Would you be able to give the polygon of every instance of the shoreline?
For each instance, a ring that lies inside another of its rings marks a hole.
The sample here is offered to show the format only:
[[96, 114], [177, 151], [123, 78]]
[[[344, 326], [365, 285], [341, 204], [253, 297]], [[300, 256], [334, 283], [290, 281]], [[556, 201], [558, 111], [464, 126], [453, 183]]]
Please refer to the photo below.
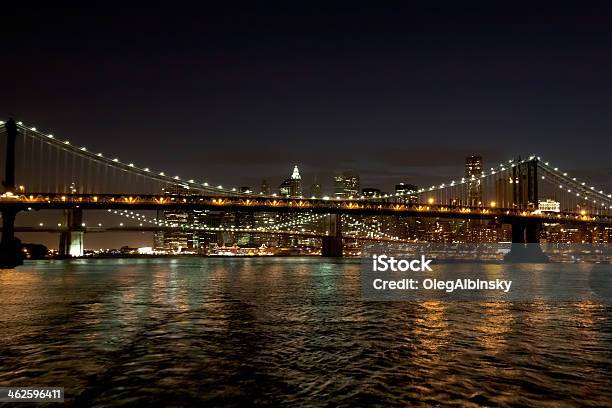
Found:
[[[247, 255], [239, 256], [217, 255], [189, 254], [159, 254], [155, 255], [143, 254], [122, 254], [120, 255], [103, 255], [76, 257], [59, 257], [37, 258], [25, 259], [25, 261], [44, 261], [67, 260], [107, 259], [165, 259], [188, 258], [203, 258], [226, 259], [275, 258], [323, 258], [319, 255], [312, 255], [304, 254], [294, 255], [290, 254], [278, 255]], [[439, 264], [467, 264], [471, 263], [492, 264], [505, 264], [504, 259], [451, 259], [438, 258], [434, 260]], [[612, 263], [612, 261], [604, 262], [598, 260], [580, 259], [579, 261], [568, 259], [551, 259], [549, 263], [567, 264], [568, 263], [588, 263], [601, 264]], [[339, 258], [324, 258], [329, 260], [352, 260], [359, 261], [365, 258], [354, 256], [346, 256]]]

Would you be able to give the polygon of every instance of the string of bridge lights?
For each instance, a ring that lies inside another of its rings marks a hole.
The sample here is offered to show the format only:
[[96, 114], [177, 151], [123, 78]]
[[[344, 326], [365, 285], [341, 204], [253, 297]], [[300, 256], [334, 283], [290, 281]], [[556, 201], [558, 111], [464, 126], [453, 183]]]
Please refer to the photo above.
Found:
[[[28, 127], [21, 122], [17, 122], [18, 126], [24, 130], [36, 133], [41, 139], [73, 151], [78, 154], [86, 156], [113, 166], [125, 166], [128, 170], [140, 172], [144, 176], [161, 180], [171, 184], [177, 184], [198, 190], [205, 190], [217, 191], [231, 194], [256, 195], [251, 192], [243, 192], [234, 187], [227, 189], [220, 185], [212, 186], [207, 182], [197, 182], [193, 179], [183, 180], [179, 176], [169, 177], [164, 171], [156, 172], [147, 167], [140, 167], [130, 163], [121, 162], [117, 157], [111, 159], [100, 153], [92, 153], [85, 147], [74, 147], [69, 140], [59, 140], [52, 134], [46, 134], [40, 131], [35, 127]], [[498, 168], [491, 167], [490, 171], [482, 172], [479, 177], [463, 178], [438, 185], [433, 185], [427, 188], [421, 188], [415, 191], [411, 190], [398, 193], [370, 197], [360, 196], [347, 198], [351, 200], [367, 200], [409, 196], [415, 194], [434, 192], [462, 185], [503, 172], [523, 163], [529, 162], [536, 159], [559, 177], [564, 177], [569, 181], [577, 183], [582, 188], [600, 196], [606, 201], [612, 198], [612, 194], [608, 194], [603, 191], [592, 186], [586, 187], [586, 182], [581, 182], [569, 176], [564, 172], [546, 162], [542, 162], [539, 156], [532, 155], [526, 160], [519, 161], [511, 159], [506, 163], [499, 164]], [[317, 197], [313, 196], [309, 198], [303, 196], [303, 199], [316, 199], [331, 200], [329, 196]], [[0, 125], [4, 125], [5, 121], [0, 121]], [[342, 198], [336, 197], [332, 199], [340, 200]], [[277, 194], [272, 194], [271, 197], [277, 197]], [[603, 206], [607, 205], [602, 201]], [[564, 186], [559, 186], [562, 190]], [[594, 204], [598, 202], [593, 200]]]
[[187, 228], [197, 230], [204, 230], [219, 231], [224, 230], [239, 231], [251, 231], [255, 230], [268, 231], [277, 231], [282, 228], [312, 222], [322, 218], [326, 215], [317, 214], [313, 214], [291, 222], [289, 222], [256, 228], [236, 228], [235, 226], [225, 227], [210, 227], [205, 224], [204, 225], [194, 224], [186, 224], [170, 223], [164, 220], [148, 219], [146, 216], [133, 211], [125, 210], [110, 210], [109, 208], [108, 212], [127, 218], [133, 219], [139, 222], [141, 227], [144, 222], [161, 226], [173, 228]]
[[[126, 210], [110, 210], [109, 208], [108, 212], [121, 216], [126, 218], [133, 219], [139, 222], [142, 221], [139, 225], [142, 226], [144, 222], [160, 226], [174, 228], [186, 228], [198, 230], [220, 230], [226, 228], [214, 227], [210, 227], [205, 224], [201, 225], [197, 224], [185, 224], [171, 223], [165, 220], [149, 219], [144, 215], [132, 211]], [[232, 226], [226, 229], [236, 229]], [[123, 226], [122, 222], [119, 226]]]
[[362, 226], [367, 230], [369, 230], [370, 231], [365, 231], [367, 235], [368, 233], [377, 234], [377, 238], [379, 238], [383, 237], [392, 240], [397, 240], [401, 239], [399, 237], [388, 234], [382, 231], [377, 230], [373, 227], [364, 223], [362, 223], [358, 220], [349, 215], [345, 215], [348, 219], [349, 222], [354, 222], [352, 223], [357, 224], [357, 227]]
[[[255, 230], [270, 232], [275, 232], [287, 227], [293, 227], [297, 225], [313, 222], [324, 218], [327, 214], [312, 214], [293, 221], [257, 228], [236, 228], [235, 226], [225, 227], [210, 227], [206, 225], [186, 224], [169, 223], [164, 221], [149, 219], [144, 215], [128, 210], [108, 210], [108, 212], [131, 219], [138, 221], [140, 226], [145, 222], [161, 226], [173, 228], [187, 228], [196, 230], [215, 231], [249, 232]], [[399, 237], [379, 231], [368, 225], [361, 223], [353, 217], [347, 215], [348, 221], [357, 224], [357, 228], [361, 227], [366, 229], [365, 234], [371, 233], [377, 238], [386, 238], [392, 240], [399, 240]], [[293, 230], [282, 231], [295, 233], [306, 232], [302, 227], [301, 231]], [[122, 222], [119, 226], [123, 226]]]
[[[564, 172], [557, 167], [554, 167], [547, 162], [543, 162], [543, 165], [547, 168], [546, 171], [550, 172], [563, 180], [565, 177], [565, 181], [569, 184], [574, 183], [578, 185], [577, 189], [582, 189], [593, 195], [600, 195], [601, 205], [605, 208], [607, 200], [609, 204], [609, 208], [612, 209], [612, 202], [610, 199], [612, 198], [612, 194], [607, 194], [602, 190], [598, 190], [593, 186], [588, 186], [587, 188], [587, 183], [579, 181], [574, 177], [569, 176], [567, 172]], [[563, 186], [562, 184], [559, 184], [559, 189], [565, 190], [569, 193], [572, 193], [572, 189], [567, 186]], [[583, 193], [583, 197], [588, 200], [588, 194]], [[581, 197], [580, 193], [576, 191], [576, 197]], [[599, 202], [593, 199], [592, 202], [596, 204]], [[540, 178], [545, 179], [544, 174]]]
[[[35, 133], [40, 138], [50, 144], [54, 144], [68, 150], [70, 150], [77, 154], [86, 156], [90, 158], [116, 167], [120, 166], [124, 166], [126, 170], [138, 172], [143, 176], [164, 181], [171, 184], [177, 184], [197, 190], [209, 190], [236, 194], [251, 195], [251, 193], [241, 192], [235, 187], [229, 189], [225, 188], [221, 185], [213, 186], [206, 182], [197, 182], [193, 179], [185, 180], [178, 176], [171, 177], [166, 175], [166, 171], [154, 171], [147, 167], [140, 167], [132, 163], [121, 162], [118, 157], [111, 158], [107, 157], [102, 153], [94, 153], [85, 147], [79, 147], [72, 145], [69, 140], [61, 140], [57, 138], [52, 134], [46, 134], [40, 131], [35, 127], [29, 127], [18, 121], [17, 125], [23, 130]], [[1, 126], [5, 122], [0, 122]]]
[[[555, 172], [560, 177], [564, 177], [569, 183], [573, 182], [580, 185], [580, 188], [587, 190], [593, 194], [598, 194], [605, 200], [612, 198], [612, 194], [607, 194], [602, 190], [598, 190], [593, 186], [586, 187], [587, 182], [581, 182], [576, 179], [569, 176], [567, 172], [564, 172], [557, 167], [553, 167], [547, 162], [543, 162], [539, 156], [532, 155], [526, 160], [515, 161], [509, 159], [507, 164], [501, 163], [497, 171], [493, 166], [488, 172], [482, 172], [479, 177], [473, 176], [470, 178], [462, 178], [458, 181], [453, 180], [448, 183], [443, 183], [437, 186], [433, 185], [428, 188], [422, 188], [415, 191], [411, 190], [404, 192], [392, 194], [386, 194], [382, 196], [374, 196], [374, 198], [388, 198], [396, 196], [401, 196], [424, 193], [435, 192], [445, 189], [454, 187], [494, 175], [512, 168], [519, 164], [527, 163], [536, 159], [541, 163], [548, 168], [548, 171]], [[602, 206], [607, 205], [602, 200]], [[563, 185], [559, 185], [559, 188], [563, 189]], [[597, 199], [592, 201], [597, 204]], [[545, 179], [545, 175], [540, 178]], [[571, 192], [570, 188], [567, 192]], [[580, 196], [578, 192], [576, 196]], [[609, 206], [612, 210], [612, 205]], [[360, 198], [363, 199], [362, 195]]]
[[[555, 167], [550, 166], [548, 162], [543, 162], [539, 156], [532, 155], [526, 160], [514, 161], [516, 160], [508, 160], [508, 164], [501, 163], [498, 170], [492, 167], [489, 172], [482, 172], [479, 177], [473, 176], [470, 178], [462, 178], [458, 181], [453, 180], [449, 183], [443, 183], [438, 186], [433, 185], [428, 188], [423, 188], [413, 191], [404, 192], [395, 194], [396, 196], [434, 192], [447, 188], [453, 187], [471, 182], [476, 181], [480, 178], [485, 178], [513, 168], [518, 164], [526, 163], [536, 159], [541, 163], [552, 171], [556, 172], [560, 176], [564, 177], [569, 181], [571, 181], [581, 185], [584, 189], [600, 195], [605, 199], [612, 198], [612, 194], [607, 194], [602, 191], [604, 190], [597, 190], [594, 186], [586, 187], [586, 182], [580, 182], [575, 178], [570, 178], [567, 173], [562, 171]], [[394, 195], [384, 195], [383, 198], [386, 198]], [[545, 179], [543, 175], [541, 179]]]
[[[166, 221], [153, 219], [148, 219], [146, 216], [133, 211], [125, 210], [110, 210], [109, 208], [108, 212], [126, 218], [135, 220], [139, 222], [139, 226], [143, 226], [143, 223], [147, 223], [170, 228], [185, 228], [197, 230], [212, 231], [249, 232], [256, 230], [270, 232], [280, 232], [282, 228], [316, 221], [324, 218], [327, 214], [312, 214], [295, 221], [278, 224], [271, 226], [256, 228], [236, 228], [235, 226], [225, 227], [210, 227], [206, 225], [186, 224], [170, 223]], [[375, 235], [376, 238], [385, 238], [398, 241], [399, 237], [377, 230], [373, 227], [362, 223], [351, 216], [346, 215], [349, 223], [357, 224], [357, 228], [361, 227], [366, 229], [365, 233]], [[301, 231], [293, 230], [287, 230], [282, 232], [293, 232], [297, 234], [305, 231], [303, 228]], [[102, 223], [98, 223], [98, 227], [102, 227]], [[123, 222], [118, 225], [123, 228]], [[85, 223], [80, 224], [85, 227]], [[41, 222], [40, 226], [44, 226]], [[61, 222], [58, 226], [62, 226]]]
[[302, 224], [316, 221], [326, 217], [326, 214], [311, 214], [298, 219], [278, 224], [275, 224], [276, 228], [281, 228], [294, 226]]

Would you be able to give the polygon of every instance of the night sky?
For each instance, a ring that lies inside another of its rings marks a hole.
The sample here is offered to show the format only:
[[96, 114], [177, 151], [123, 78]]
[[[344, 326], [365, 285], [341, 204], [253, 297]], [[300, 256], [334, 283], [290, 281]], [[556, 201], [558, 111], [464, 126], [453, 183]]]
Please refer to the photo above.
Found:
[[374, 186], [389, 190], [399, 181], [423, 185], [460, 176], [465, 155], [481, 154], [487, 167], [516, 156], [537, 153], [554, 164], [605, 189], [612, 190], [612, 8], [604, 2], [563, 6], [553, 3], [479, 2], [436, 3], [430, 7], [392, 2], [307, 2], [253, 2], [247, 6], [232, 2], [216, 2], [210, 6], [189, 6], [165, 1], [161, 7], [104, 2], [96, 6], [50, 2], [16, 10], [3, 5], [0, 29], [2, 86], [0, 102], [0, 116], [11, 116], [58, 136], [137, 164], [218, 184], [259, 186], [262, 177], [277, 185], [298, 163], [307, 189], [315, 175], [329, 193], [333, 172], [350, 169], [361, 173], [363, 187]]

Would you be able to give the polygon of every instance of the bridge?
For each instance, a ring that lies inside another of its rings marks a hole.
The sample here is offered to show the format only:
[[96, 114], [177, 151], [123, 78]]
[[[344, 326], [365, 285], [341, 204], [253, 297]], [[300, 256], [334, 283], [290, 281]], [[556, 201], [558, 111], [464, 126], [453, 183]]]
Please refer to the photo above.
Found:
[[[3, 225], [0, 246], [0, 264], [8, 268], [20, 264], [19, 242], [14, 235], [16, 231], [44, 231], [60, 233], [60, 250], [70, 256], [70, 248], [82, 248], [85, 233], [114, 230], [82, 226], [83, 212], [90, 210], [125, 211], [220, 211], [228, 213], [253, 214], [280, 213], [310, 219], [314, 215], [325, 220], [324, 225], [308, 231], [284, 229], [273, 226], [266, 228], [242, 228], [242, 232], [286, 234], [321, 238], [323, 256], [342, 256], [343, 238], [408, 241], [382, 232], [361, 234], [345, 230], [345, 220], [355, 217], [365, 220], [362, 227], [378, 217], [459, 219], [464, 220], [484, 220], [511, 225], [513, 243], [536, 243], [543, 224], [592, 225], [612, 228], [612, 195], [582, 180], [578, 180], [536, 155], [510, 160], [476, 174], [423, 188], [396, 193], [342, 198], [264, 195], [193, 179], [171, 176], [165, 171], [138, 165], [111, 155], [100, 153], [11, 119], [0, 123], [0, 137], [4, 151], [0, 156], [4, 161], [4, 190], [0, 198], [0, 209]], [[61, 210], [64, 215], [59, 228], [15, 227], [16, 216], [22, 211]], [[157, 220], [151, 226], [142, 226], [141, 231], [164, 231], [178, 228]], [[559, 204], [559, 211], [542, 211], [539, 204], [548, 198]], [[201, 226], [181, 226], [182, 229], [201, 230]]]

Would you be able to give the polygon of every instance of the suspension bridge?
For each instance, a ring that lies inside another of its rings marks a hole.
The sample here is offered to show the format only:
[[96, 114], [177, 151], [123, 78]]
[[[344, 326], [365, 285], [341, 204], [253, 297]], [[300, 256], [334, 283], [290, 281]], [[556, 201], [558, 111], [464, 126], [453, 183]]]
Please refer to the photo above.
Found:
[[[329, 197], [294, 197], [258, 194], [201, 180], [186, 178], [124, 160], [119, 157], [96, 151], [68, 140], [12, 120], [0, 122], [0, 159], [4, 160], [4, 191], [0, 198], [0, 211], [2, 215], [2, 239], [0, 243], [0, 263], [7, 268], [21, 263], [18, 239], [14, 236], [16, 231], [37, 231], [56, 232], [60, 234], [60, 250], [68, 255], [71, 247], [82, 247], [84, 233], [108, 231], [113, 229], [84, 227], [81, 221], [84, 210], [131, 211], [211, 210], [238, 213], [283, 213], [309, 216], [313, 214], [326, 217], [326, 224], [317, 231], [307, 232], [275, 228], [247, 228], [243, 231], [314, 236], [321, 238], [323, 256], [342, 256], [343, 239], [348, 237], [343, 218], [387, 216], [471, 220], [491, 220], [512, 226], [512, 243], [536, 243], [543, 223], [582, 225], [612, 226], [612, 194], [570, 175], [535, 155], [522, 159], [512, 159], [470, 177], [461, 177], [442, 183], [399, 193], [365, 197], [357, 196], [340, 199]], [[64, 218], [58, 228], [15, 227], [15, 219], [20, 212], [33, 210], [63, 210]], [[559, 211], [542, 211], [538, 204], [543, 200], [553, 200], [559, 204]], [[139, 230], [162, 230], [175, 227], [162, 223], [154, 223]], [[372, 239], [371, 235], [353, 237], [359, 239]], [[379, 235], [377, 239], [384, 241], [391, 237]]]

